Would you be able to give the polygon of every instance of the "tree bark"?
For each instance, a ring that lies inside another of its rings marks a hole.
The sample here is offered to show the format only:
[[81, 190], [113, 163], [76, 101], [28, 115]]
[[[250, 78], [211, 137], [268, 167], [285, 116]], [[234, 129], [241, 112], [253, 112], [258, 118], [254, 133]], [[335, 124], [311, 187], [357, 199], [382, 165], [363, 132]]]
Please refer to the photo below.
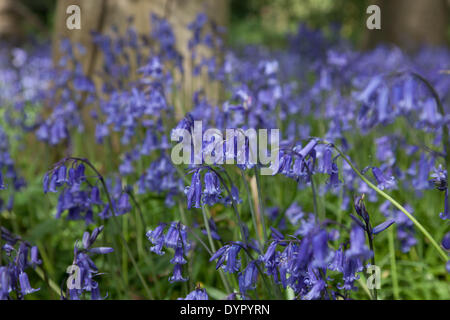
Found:
[[[155, 13], [168, 19], [172, 26], [177, 40], [177, 48], [184, 56], [188, 56], [187, 44], [190, 34], [187, 25], [194, 20], [198, 13], [204, 12], [220, 25], [226, 25], [228, 18], [228, 0], [94, 0], [58, 0], [55, 18], [53, 41], [53, 54], [55, 59], [59, 57], [58, 48], [59, 39], [66, 37], [74, 43], [79, 42], [87, 49], [87, 53], [82, 59], [83, 66], [88, 73], [92, 71], [98, 63], [98, 57], [92, 45], [90, 31], [93, 30], [99, 32], [108, 33], [113, 24], [122, 31], [127, 24], [127, 19], [132, 16], [134, 20], [134, 26], [138, 33], [147, 35], [151, 32], [150, 14]], [[69, 30], [66, 26], [66, 8], [72, 4], [80, 5], [81, 12], [81, 30]], [[190, 66], [186, 62], [185, 69], [189, 70]]]
[[381, 10], [381, 30], [368, 30], [365, 47], [370, 49], [380, 43], [394, 44], [410, 52], [418, 49], [423, 45], [440, 46], [448, 44], [447, 35], [449, 8], [449, 1], [445, 0], [379, 0], [373, 4], [377, 4]]
[[0, 0], [0, 38], [5, 39], [9, 41], [16, 41], [20, 40], [23, 35], [23, 31], [21, 27], [21, 19], [18, 13], [14, 9], [14, 0]]

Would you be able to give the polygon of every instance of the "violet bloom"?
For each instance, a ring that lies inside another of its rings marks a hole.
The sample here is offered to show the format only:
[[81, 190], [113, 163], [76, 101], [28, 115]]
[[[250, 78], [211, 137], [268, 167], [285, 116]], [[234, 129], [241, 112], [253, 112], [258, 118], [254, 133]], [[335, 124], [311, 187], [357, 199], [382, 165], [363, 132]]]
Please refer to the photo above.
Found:
[[350, 249], [346, 252], [349, 258], [356, 257], [360, 258], [364, 261], [369, 259], [373, 256], [373, 252], [366, 246], [365, 242], [366, 242], [364, 230], [357, 225], [353, 225], [350, 234]]
[[173, 274], [170, 278], [169, 276], [169, 281], [170, 283], [179, 282], [184, 282], [188, 280], [188, 279], [183, 277], [182, 274], [182, 266], [179, 264], [175, 264], [173, 271]]
[[439, 191], [444, 191], [445, 193], [444, 198], [444, 211], [439, 214], [440, 218], [444, 220], [449, 219], [450, 219], [449, 193], [447, 171], [442, 168], [442, 164], [441, 166], [440, 164], [438, 168], [433, 168], [434, 173], [433, 171], [431, 182], [433, 182], [435, 186]]
[[232, 243], [233, 244], [228, 244], [216, 251], [212, 256], [209, 261], [212, 261], [218, 259], [216, 266], [217, 270], [220, 266], [225, 272], [232, 273], [238, 272], [241, 264], [240, 259], [238, 259], [238, 254], [241, 249], [241, 245]]
[[165, 235], [164, 231], [166, 227], [166, 223], [160, 223], [154, 230], [150, 230], [145, 234], [153, 245], [149, 250], [159, 255], [166, 254], [161, 250], [165, 247], [175, 249], [174, 257], [169, 262], [174, 265], [173, 275], [168, 279], [171, 283], [179, 281], [186, 281], [187, 279], [182, 276], [182, 265], [187, 263], [186, 257], [188, 252], [191, 248], [191, 244], [187, 239], [186, 227], [178, 222], [172, 222]]
[[207, 293], [205, 289], [196, 288], [196, 289], [188, 294], [184, 299], [182, 298], [178, 298], [178, 300], [209, 300], [208, 294]]
[[92, 300], [102, 299], [97, 282], [93, 278], [99, 275], [98, 269], [90, 256], [94, 254], [107, 254], [113, 252], [113, 248], [107, 247], [92, 247], [99, 235], [103, 230], [103, 225], [94, 229], [92, 233], [85, 232], [81, 241], [83, 248], [79, 248], [76, 242], [74, 248], [74, 256], [73, 265], [76, 265], [79, 269], [78, 274], [80, 278], [75, 284], [79, 283], [79, 287], [69, 288], [69, 298], [72, 300], [79, 300], [81, 296], [84, 292], [89, 292]]
[[40, 288], [34, 289], [32, 288], [29, 282], [29, 280], [27, 275], [25, 272], [21, 272], [19, 275], [19, 280], [22, 294], [25, 295], [33, 293], [41, 289], [38, 289]]
[[127, 213], [131, 211], [132, 208], [131, 207], [129, 199], [129, 196], [125, 191], [119, 198], [117, 206], [117, 215], [122, 215]]
[[303, 299], [308, 300], [319, 299], [322, 295], [322, 293], [326, 287], [326, 282], [318, 276], [319, 272], [319, 270], [318, 269], [314, 269], [310, 267], [308, 271], [309, 276], [307, 281], [310, 287], [310, 289], [303, 297]]
[[256, 287], [256, 283], [258, 272], [256, 264], [258, 262], [254, 261], [251, 261], [243, 272], [239, 274], [238, 278], [239, 282], [239, 288], [242, 295], [246, 295], [244, 294], [249, 290], [254, 290]]
[[220, 184], [220, 180], [216, 173], [210, 170], [205, 173], [204, 178], [205, 188], [203, 191], [203, 197], [202, 202], [207, 205], [211, 206], [220, 201], [222, 192]]
[[387, 189], [393, 189], [395, 186], [395, 179], [393, 176], [387, 177], [384, 175], [380, 169], [376, 167], [372, 167], [372, 172], [377, 182], [377, 184], [378, 188], [382, 190]]
[[4, 185], [3, 177], [1, 171], [0, 172], [0, 190], [5, 190], [6, 188], [5, 183]]
[[320, 230], [312, 237], [313, 255], [312, 266], [315, 268], [326, 268], [331, 261], [333, 257], [333, 251], [329, 250], [328, 243], [328, 234], [326, 230]]
[[[23, 299], [25, 295], [31, 294], [39, 290], [32, 288], [27, 274], [26, 269], [30, 267], [34, 268], [43, 262], [38, 258], [38, 252], [37, 247], [32, 247], [26, 242], [21, 241], [19, 237], [12, 234], [7, 229], [2, 227], [1, 230], [1, 238], [6, 241], [0, 250], [6, 252], [6, 266], [0, 266], [0, 300], [7, 300], [12, 299], [11, 292], [15, 292], [15, 296], [19, 299]], [[18, 242], [20, 243], [19, 248], [14, 248]], [[31, 251], [31, 259], [29, 259], [29, 252]]]
[[[447, 232], [444, 236], [444, 237], [441, 244], [444, 249], [448, 252], [450, 252], [450, 232]], [[450, 272], [450, 259], [449, 259], [446, 264], [446, 269], [449, 274]]]
[[193, 173], [191, 181], [191, 185], [187, 187], [186, 188], [185, 192], [187, 196], [187, 206], [189, 210], [193, 205], [196, 208], [200, 208], [201, 204], [202, 186], [200, 174], [200, 168]]

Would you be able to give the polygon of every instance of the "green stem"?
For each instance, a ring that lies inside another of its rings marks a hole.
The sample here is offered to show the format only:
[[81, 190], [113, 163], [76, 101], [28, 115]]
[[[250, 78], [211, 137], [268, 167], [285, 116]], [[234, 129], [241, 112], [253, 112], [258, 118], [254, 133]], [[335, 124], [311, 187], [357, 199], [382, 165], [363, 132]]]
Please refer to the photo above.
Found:
[[[226, 190], [229, 197], [232, 203], [232, 206], [235, 213], [240, 230], [242, 243], [243, 242], [247, 247], [248, 245], [248, 241], [245, 235], [244, 225], [241, 219], [237, 206], [237, 204], [232, 194], [230, 189], [225, 182], [221, 175], [214, 169], [210, 167], [208, 168], [213, 171], [218, 177], [222, 184]], [[225, 170], [223, 170], [224, 173], [227, 177], [230, 183], [230, 187], [232, 185], [232, 181], [231, 178]]]
[[252, 220], [256, 235], [257, 235], [259, 242], [258, 241], [261, 250], [263, 250], [263, 245], [261, 236], [259, 231], [258, 230], [256, 216], [249, 188], [248, 183], [243, 170], [239, 170], [241, 171], [241, 176], [244, 183], [245, 189], [247, 194], [247, 198], [249, 203], [250, 213], [251, 211]]
[[265, 222], [264, 206], [261, 195], [261, 187], [259, 175], [257, 169], [255, 165], [254, 170], [256, 181], [258, 197], [259, 215], [262, 226], [264, 238], [265, 243], [267, 243], [268, 239], [266, 227]]
[[[215, 245], [212, 237], [208, 219], [206, 209], [204, 205], [202, 205], [202, 213], [205, 226], [207, 232], [208, 240], [210, 244], [212, 253], [213, 252], [214, 254], [216, 251]], [[232, 291], [228, 282], [222, 270], [218, 270], [222, 281], [228, 293], [231, 293]]]
[[394, 227], [393, 227], [388, 230], [389, 251], [390, 253], [390, 260], [392, 277], [393, 295], [395, 300], [399, 300], [399, 290], [398, 279], [396, 263], [395, 251], [394, 240]]
[[[370, 249], [371, 250], [373, 254], [371, 259], [371, 263], [374, 267], [376, 265], [375, 258], [375, 254], [373, 242], [372, 235], [368, 232], [369, 245]], [[374, 286], [373, 290], [373, 294], [374, 300], [378, 300], [377, 290]], [[371, 226], [370, 229], [366, 229], [369, 230], [371, 230]]]
[[354, 166], [348, 158], [338, 147], [331, 143], [323, 141], [326, 144], [333, 146], [334, 148], [340, 155], [350, 166], [355, 173], [371, 188], [383, 197], [389, 201], [409, 218], [422, 233], [431, 243], [436, 249], [445, 262], [448, 260], [448, 256], [430, 234], [417, 219], [395, 200], [390, 196], [381, 190], [372, 183]]
[[61, 295], [61, 290], [55, 282], [51, 279], [45, 276], [44, 271], [39, 267], [37, 267], [34, 269], [37, 275], [46, 282], [47, 282], [50, 288], [55, 292], [58, 297]]

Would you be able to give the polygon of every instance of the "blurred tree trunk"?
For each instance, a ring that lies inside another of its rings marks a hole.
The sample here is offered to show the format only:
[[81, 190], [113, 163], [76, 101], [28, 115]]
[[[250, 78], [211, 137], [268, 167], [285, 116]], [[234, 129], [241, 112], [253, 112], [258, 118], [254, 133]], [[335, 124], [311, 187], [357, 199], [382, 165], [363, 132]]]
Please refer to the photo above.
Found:
[[[102, 64], [96, 47], [91, 44], [91, 30], [107, 34], [111, 32], [111, 26], [115, 25], [122, 33], [127, 25], [127, 20], [130, 16], [134, 18], [133, 24], [139, 34], [149, 35], [151, 31], [151, 12], [161, 17], [165, 17], [171, 24], [177, 40], [177, 48], [184, 58], [184, 70], [187, 75], [191, 75], [191, 65], [189, 57], [188, 42], [191, 34], [186, 26], [195, 19], [198, 13], [205, 13], [219, 25], [226, 26], [228, 18], [228, 0], [94, 0], [59, 0], [56, 9], [53, 38], [53, 53], [54, 61], [58, 61], [60, 56], [59, 45], [61, 38], [68, 38], [74, 43], [79, 42], [86, 48], [86, 54], [79, 58], [86, 74], [91, 76], [95, 74], [95, 70]], [[70, 16], [66, 12], [67, 6], [77, 4], [81, 10], [81, 29], [69, 30], [66, 25], [66, 19]], [[184, 77], [184, 92], [188, 98], [192, 93], [185, 90], [192, 90], [191, 77]], [[176, 118], [184, 116], [180, 107], [183, 103], [176, 104]], [[103, 79], [94, 78], [94, 83], [99, 84]]]
[[[72, 44], [79, 43], [83, 45], [87, 52], [81, 57], [77, 56], [83, 67], [85, 74], [91, 76], [98, 88], [103, 80], [95, 74], [101, 66], [101, 55], [96, 47], [92, 44], [91, 31], [110, 34], [113, 24], [123, 34], [128, 23], [128, 18], [133, 17], [133, 25], [138, 34], [149, 35], [151, 31], [151, 12], [161, 17], [165, 17], [171, 24], [176, 38], [178, 51], [183, 55], [185, 74], [191, 75], [191, 66], [189, 57], [188, 44], [191, 34], [186, 26], [195, 19], [198, 13], [205, 13], [219, 25], [225, 26], [228, 19], [228, 0], [89, 0], [59, 0], [57, 4], [52, 42], [53, 59], [56, 63], [60, 57], [59, 47], [61, 38], [67, 38], [71, 40]], [[81, 29], [69, 30], [66, 25], [66, 19], [71, 15], [66, 13], [67, 7], [74, 4], [79, 5], [81, 13]], [[183, 97], [192, 97], [191, 77], [184, 77], [184, 94], [178, 94], [175, 106], [176, 115], [178, 119], [184, 116], [183, 109], [186, 101], [182, 101]], [[85, 96], [79, 104], [78, 108], [83, 108], [82, 115], [86, 131], [90, 133], [94, 132], [94, 124], [89, 113], [89, 108], [84, 108]], [[112, 139], [113, 149], [119, 144], [117, 139]]]
[[0, 39], [6, 39], [10, 41], [15, 41], [19, 40], [22, 36], [21, 21], [19, 14], [14, 10], [14, 4], [15, 0], [0, 0]]
[[365, 47], [371, 48], [380, 43], [388, 43], [396, 45], [408, 51], [413, 51], [418, 49], [423, 45], [429, 45], [438, 46], [447, 44], [447, 35], [449, 8], [449, 0], [379, 0], [370, 4], [377, 4], [381, 10], [381, 30], [368, 30]]
[[[112, 25], [117, 26], [122, 32], [127, 23], [127, 19], [132, 16], [134, 20], [134, 25], [138, 33], [147, 35], [151, 32], [150, 14], [154, 13], [168, 19], [172, 26], [176, 37], [178, 50], [186, 57], [188, 53], [187, 44], [190, 34], [187, 28], [188, 23], [194, 20], [197, 14], [203, 12], [220, 25], [226, 25], [228, 17], [228, 0], [94, 0], [58, 0], [55, 18], [53, 41], [53, 55], [56, 60], [59, 56], [58, 47], [60, 38], [67, 37], [74, 43], [79, 42], [87, 49], [87, 53], [82, 59], [84, 70], [90, 74], [98, 63], [97, 53], [91, 42], [90, 30], [109, 33]], [[81, 10], [81, 30], [69, 30], [66, 26], [66, 19], [70, 15], [66, 13], [67, 6], [77, 4]], [[185, 70], [189, 71], [190, 65], [185, 62]]]

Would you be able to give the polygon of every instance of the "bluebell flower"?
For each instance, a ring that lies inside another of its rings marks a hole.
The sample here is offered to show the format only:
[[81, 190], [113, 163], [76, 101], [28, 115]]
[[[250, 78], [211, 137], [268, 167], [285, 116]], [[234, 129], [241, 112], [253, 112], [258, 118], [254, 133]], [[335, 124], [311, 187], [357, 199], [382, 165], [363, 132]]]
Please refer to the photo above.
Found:
[[375, 235], [385, 230], [394, 223], [396, 222], [395, 219], [390, 219], [378, 225], [373, 228], [372, 233]]
[[388, 178], [384, 175], [380, 169], [376, 167], [372, 167], [372, 172], [377, 182], [378, 188], [382, 190], [387, 189], [392, 189], [394, 186], [395, 188], [395, 178], [392, 176]]
[[174, 265], [174, 271], [173, 276], [169, 278], [169, 282], [184, 281], [188, 280], [182, 277], [182, 265], [188, 262], [184, 257], [187, 256], [187, 252], [191, 249], [191, 243], [188, 241], [187, 236], [186, 227], [178, 222], [172, 222], [165, 235], [164, 232], [166, 225], [165, 223], [160, 223], [154, 230], [150, 230], [145, 234], [153, 245], [149, 250], [159, 255], [166, 254], [161, 250], [165, 247], [175, 249], [174, 257], [169, 262]]
[[315, 268], [326, 268], [331, 261], [333, 257], [333, 252], [329, 249], [328, 244], [328, 234], [326, 230], [320, 230], [312, 237], [313, 255], [312, 266]]
[[203, 191], [203, 197], [202, 202], [210, 206], [214, 205], [216, 203], [220, 201], [222, 191], [219, 178], [214, 172], [209, 170], [204, 175], [204, 181], [205, 187]]
[[73, 265], [75, 265], [79, 268], [78, 275], [81, 278], [75, 282], [80, 284], [80, 287], [69, 288], [68, 297], [72, 300], [79, 300], [84, 292], [89, 292], [92, 300], [102, 299], [98, 286], [98, 282], [93, 279], [99, 274], [97, 267], [89, 255], [96, 254], [107, 254], [112, 252], [115, 250], [110, 247], [92, 247], [101, 232], [102, 232], [105, 227], [101, 226], [94, 229], [92, 233], [86, 232], [83, 235], [82, 241], [83, 248], [79, 248], [76, 241], [74, 248], [74, 256]]
[[127, 213], [131, 211], [132, 208], [129, 200], [129, 196], [125, 191], [120, 197], [117, 206], [117, 215], [122, 215]]
[[449, 196], [447, 174], [447, 170], [442, 169], [442, 165], [438, 165], [440, 166], [437, 168], [433, 168], [433, 173], [431, 174], [432, 178], [431, 180], [437, 189], [445, 192], [444, 197], [444, 211], [439, 214], [439, 217], [444, 220], [449, 219], [450, 219], [450, 213]]
[[169, 281], [170, 283], [177, 282], [184, 282], [188, 280], [187, 278], [183, 278], [182, 273], [182, 268], [181, 264], [175, 264], [173, 271], [173, 274], [170, 278], [169, 276]]
[[209, 300], [208, 294], [207, 293], [205, 289], [197, 288], [196, 289], [189, 293], [184, 299], [182, 298], [178, 298], [178, 300]]
[[238, 243], [231, 243], [233, 244], [228, 244], [216, 251], [211, 257], [209, 261], [212, 261], [218, 259], [216, 266], [217, 270], [220, 266], [225, 272], [232, 273], [238, 272], [241, 264], [239, 259], [238, 254], [241, 249], [241, 245]]
[[343, 259], [342, 264], [341, 270], [343, 277], [344, 283], [339, 283], [337, 287], [340, 289], [348, 290], [349, 291], [358, 289], [354, 285], [354, 281], [359, 279], [359, 275], [357, 273], [364, 270], [363, 264], [360, 258], [351, 256], [348, 256], [347, 252], [346, 252]]
[[62, 165], [57, 169], [56, 176], [57, 176], [56, 183], [57, 186], [61, 186], [65, 184], [67, 181], [66, 177], [67, 173], [67, 170], [65, 166], [63, 165]]
[[373, 252], [366, 246], [365, 242], [366, 242], [364, 230], [357, 225], [353, 225], [350, 234], [350, 249], [346, 251], [346, 253], [350, 259], [354, 257], [364, 260], [370, 259], [373, 255]]
[[256, 265], [257, 261], [250, 261], [249, 263], [243, 272], [238, 275], [239, 288], [242, 295], [246, 295], [244, 294], [249, 290], [253, 290], [256, 288], [256, 284], [258, 273], [257, 267]]
[[446, 251], [450, 251], [450, 232], [447, 232], [444, 236], [442, 242], [442, 246]]
[[32, 288], [29, 282], [29, 280], [27, 275], [25, 272], [21, 272], [19, 275], [19, 280], [22, 294], [25, 295], [33, 293], [41, 289], [38, 289], [40, 288], [34, 289]]
[[286, 211], [285, 214], [288, 219], [291, 223], [291, 224], [295, 225], [304, 217], [304, 213], [302, 209], [297, 203], [298, 202], [293, 202]]
[[200, 208], [201, 204], [202, 186], [200, 174], [200, 170], [196, 170], [192, 176], [191, 183], [190, 187], [186, 187], [186, 188], [185, 192], [187, 196], [187, 204], [189, 210], [192, 206], [192, 205], [196, 208]]
[[38, 248], [35, 246], [34, 245], [31, 249], [31, 257], [30, 255], [31, 261], [31, 266], [35, 267], [36, 265], [40, 265], [42, 262], [41, 258], [40, 260], [39, 257]]
[[223, 267], [224, 272], [233, 273], [238, 272], [241, 264], [239, 259], [238, 258], [238, 254], [241, 249], [241, 245], [231, 245], [226, 254], [226, 263]]
[[[39, 259], [37, 247], [31, 247], [29, 243], [22, 241], [20, 237], [13, 234], [3, 227], [1, 227], [1, 239], [7, 241], [0, 250], [6, 253], [6, 266], [0, 266], [0, 300], [12, 299], [11, 293], [15, 292], [14, 296], [19, 299], [23, 299], [25, 295], [32, 294], [40, 289], [34, 289], [30, 284], [28, 276], [26, 272], [26, 268], [34, 268], [43, 262]], [[19, 244], [18, 248], [16, 250], [16, 244]]]
[[433, 168], [433, 172], [431, 175], [432, 179], [430, 180], [438, 190], [442, 191], [446, 191], [448, 189], [447, 170], [443, 169], [441, 164], [437, 168], [435, 167]]
[[303, 299], [308, 300], [318, 299], [322, 296], [322, 292], [323, 292], [326, 286], [326, 282], [314, 273], [320, 273], [317, 269], [315, 270], [311, 268], [309, 268], [308, 273], [308, 279], [307, 281], [310, 288], [308, 292], [304, 295], [303, 294]]
[[103, 201], [102, 203], [100, 196], [100, 191], [98, 187], [94, 186], [93, 186], [91, 190], [90, 199], [91, 203], [97, 205], [103, 205]]
[[187, 260], [184, 258], [183, 253], [184, 251], [182, 247], [178, 247], [175, 249], [175, 253], [174, 256], [170, 261], [171, 264], [183, 264], [187, 263]]
[[5, 190], [6, 188], [5, 183], [4, 185], [3, 177], [1, 171], [0, 172], [0, 190]]
[[165, 245], [170, 248], [176, 248], [180, 245], [181, 246], [179, 242], [180, 238], [179, 223], [175, 222], [172, 222], [165, 236]]

